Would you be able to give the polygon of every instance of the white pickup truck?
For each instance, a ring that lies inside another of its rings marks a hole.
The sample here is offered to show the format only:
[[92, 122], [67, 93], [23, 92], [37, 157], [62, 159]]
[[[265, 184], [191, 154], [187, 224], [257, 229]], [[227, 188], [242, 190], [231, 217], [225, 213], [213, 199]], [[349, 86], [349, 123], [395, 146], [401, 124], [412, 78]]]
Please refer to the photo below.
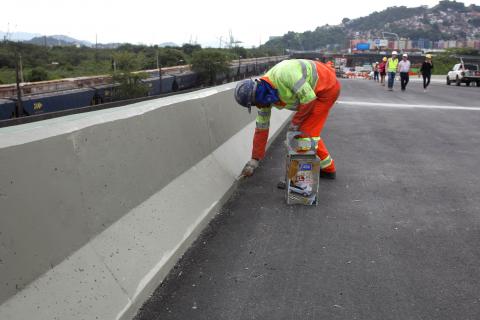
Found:
[[462, 62], [454, 65], [453, 70], [449, 71], [447, 75], [446, 82], [448, 86], [453, 82], [458, 86], [460, 86], [462, 82], [469, 86], [471, 82], [476, 83], [476, 87], [480, 87], [480, 73], [479, 66], [474, 64], [464, 64], [462, 60]]

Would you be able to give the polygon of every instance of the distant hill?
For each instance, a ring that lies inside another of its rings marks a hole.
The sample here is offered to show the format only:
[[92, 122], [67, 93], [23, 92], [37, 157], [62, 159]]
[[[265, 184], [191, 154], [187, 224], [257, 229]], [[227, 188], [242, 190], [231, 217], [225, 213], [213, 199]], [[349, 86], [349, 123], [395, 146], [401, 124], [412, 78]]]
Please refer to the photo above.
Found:
[[160, 47], [178, 47], [180, 46], [172, 42], [165, 42], [158, 45]]
[[38, 45], [55, 46], [74, 46], [78, 45], [83, 46], [92, 46], [92, 43], [88, 42], [89, 41], [78, 40], [67, 36], [61, 35], [53, 35], [51, 36], [38, 36], [24, 42]]
[[[68, 36], [62, 35], [53, 35], [47, 36], [38, 34], [28, 33], [22, 33], [8, 34], [0, 31], [1, 40], [3, 40], [3, 36], [7, 36], [11, 41], [21, 41], [26, 43], [49, 47], [56, 46], [80, 46], [95, 47], [95, 44], [88, 41], [80, 40]], [[98, 43], [97, 46], [98, 48], [107, 49], [115, 49], [125, 44], [126, 43]], [[170, 42], [166, 42], [158, 45], [160, 47], [180, 47], [176, 43]]]
[[91, 42], [83, 40], [78, 40], [74, 38], [68, 36], [62, 35], [51, 35], [52, 38], [63, 41], [67, 43], [80, 44], [80, 45], [89, 46], [93, 46], [93, 44]]
[[367, 16], [355, 19], [344, 18], [341, 24], [333, 26], [326, 25], [317, 28], [313, 31], [308, 31], [301, 33], [289, 32], [281, 37], [269, 40], [264, 46], [269, 48], [300, 50], [332, 49], [344, 47], [350, 38], [382, 38], [382, 32], [390, 32], [398, 34], [400, 38], [435, 40], [463, 40], [467, 38], [475, 38], [480, 39], [480, 6], [474, 5], [466, 6], [461, 2], [444, 0], [439, 2], [436, 6], [430, 8], [423, 6], [408, 8], [404, 6], [396, 7], [391, 7], [379, 12], [374, 12]]
[[35, 37], [41, 36], [42, 35], [37, 33], [19, 32], [6, 32], [0, 31], [0, 40], [4, 40], [6, 37], [6, 40], [15, 41], [26, 41], [30, 40]]
[[[104, 44], [102, 43], [98, 43], [97, 46], [97, 48], [104, 49], [115, 49], [125, 44], [123, 43], [108, 43]], [[92, 47], [95, 47], [95, 44], [93, 44]]]

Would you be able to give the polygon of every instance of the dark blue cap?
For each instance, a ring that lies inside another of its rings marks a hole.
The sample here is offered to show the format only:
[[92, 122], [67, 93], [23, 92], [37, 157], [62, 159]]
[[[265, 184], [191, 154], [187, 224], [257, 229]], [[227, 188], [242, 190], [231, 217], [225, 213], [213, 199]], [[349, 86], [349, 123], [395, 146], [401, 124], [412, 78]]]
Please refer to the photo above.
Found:
[[244, 107], [248, 108], [249, 112], [251, 112], [251, 106], [255, 104], [255, 97], [256, 83], [254, 80], [250, 79], [246, 79], [239, 82], [238, 82], [236, 86], [234, 95], [236, 100], [238, 104], [242, 105]]

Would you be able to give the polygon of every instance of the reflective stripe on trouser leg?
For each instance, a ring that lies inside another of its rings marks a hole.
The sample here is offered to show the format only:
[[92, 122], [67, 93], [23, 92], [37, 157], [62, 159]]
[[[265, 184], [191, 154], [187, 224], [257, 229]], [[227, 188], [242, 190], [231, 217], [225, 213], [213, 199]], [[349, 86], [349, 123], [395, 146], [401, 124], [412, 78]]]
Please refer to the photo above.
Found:
[[[303, 132], [307, 135], [314, 136], [320, 136], [324, 125], [327, 119], [330, 110], [338, 97], [340, 90], [340, 86], [338, 83], [335, 87], [324, 92], [318, 94], [312, 111], [300, 126], [299, 131]], [[326, 147], [323, 138], [317, 141], [317, 154], [321, 160], [324, 160], [331, 155]], [[331, 172], [335, 172], [335, 167], [334, 160], [332, 159], [330, 164], [321, 170]]]
[[[333, 169], [331, 171], [335, 171], [334, 168], [334, 164], [333, 160], [320, 137], [312, 137], [315, 143], [315, 149], [317, 149], [317, 153], [320, 159], [321, 159], [320, 166], [321, 169], [326, 169], [326, 168]], [[311, 148], [311, 142], [310, 138], [297, 138], [298, 149], [304, 151], [309, 151]], [[332, 168], [329, 167], [333, 166]]]
[[326, 158], [320, 161], [320, 168], [323, 169], [324, 169], [330, 166], [331, 164], [332, 166], [333, 160], [329, 154]]
[[335, 172], [336, 170], [334, 161], [324, 143], [321, 139], [318, 143], [317, 154], [321, 160], [320, 168], [324, 171], [331, 172]]

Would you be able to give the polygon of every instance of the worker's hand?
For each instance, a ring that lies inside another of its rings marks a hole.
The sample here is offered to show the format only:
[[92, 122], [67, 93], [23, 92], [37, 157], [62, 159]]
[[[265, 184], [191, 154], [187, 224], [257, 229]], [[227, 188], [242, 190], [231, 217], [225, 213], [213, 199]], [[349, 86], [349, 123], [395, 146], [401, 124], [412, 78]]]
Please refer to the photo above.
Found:
[[259, 161], [255, 159], [252, 159], [247, 162], [242, 171], [241, 176], [245, 177], [249, 177], [253, 175], [255, 170], [258, 166], [259, 165]]

